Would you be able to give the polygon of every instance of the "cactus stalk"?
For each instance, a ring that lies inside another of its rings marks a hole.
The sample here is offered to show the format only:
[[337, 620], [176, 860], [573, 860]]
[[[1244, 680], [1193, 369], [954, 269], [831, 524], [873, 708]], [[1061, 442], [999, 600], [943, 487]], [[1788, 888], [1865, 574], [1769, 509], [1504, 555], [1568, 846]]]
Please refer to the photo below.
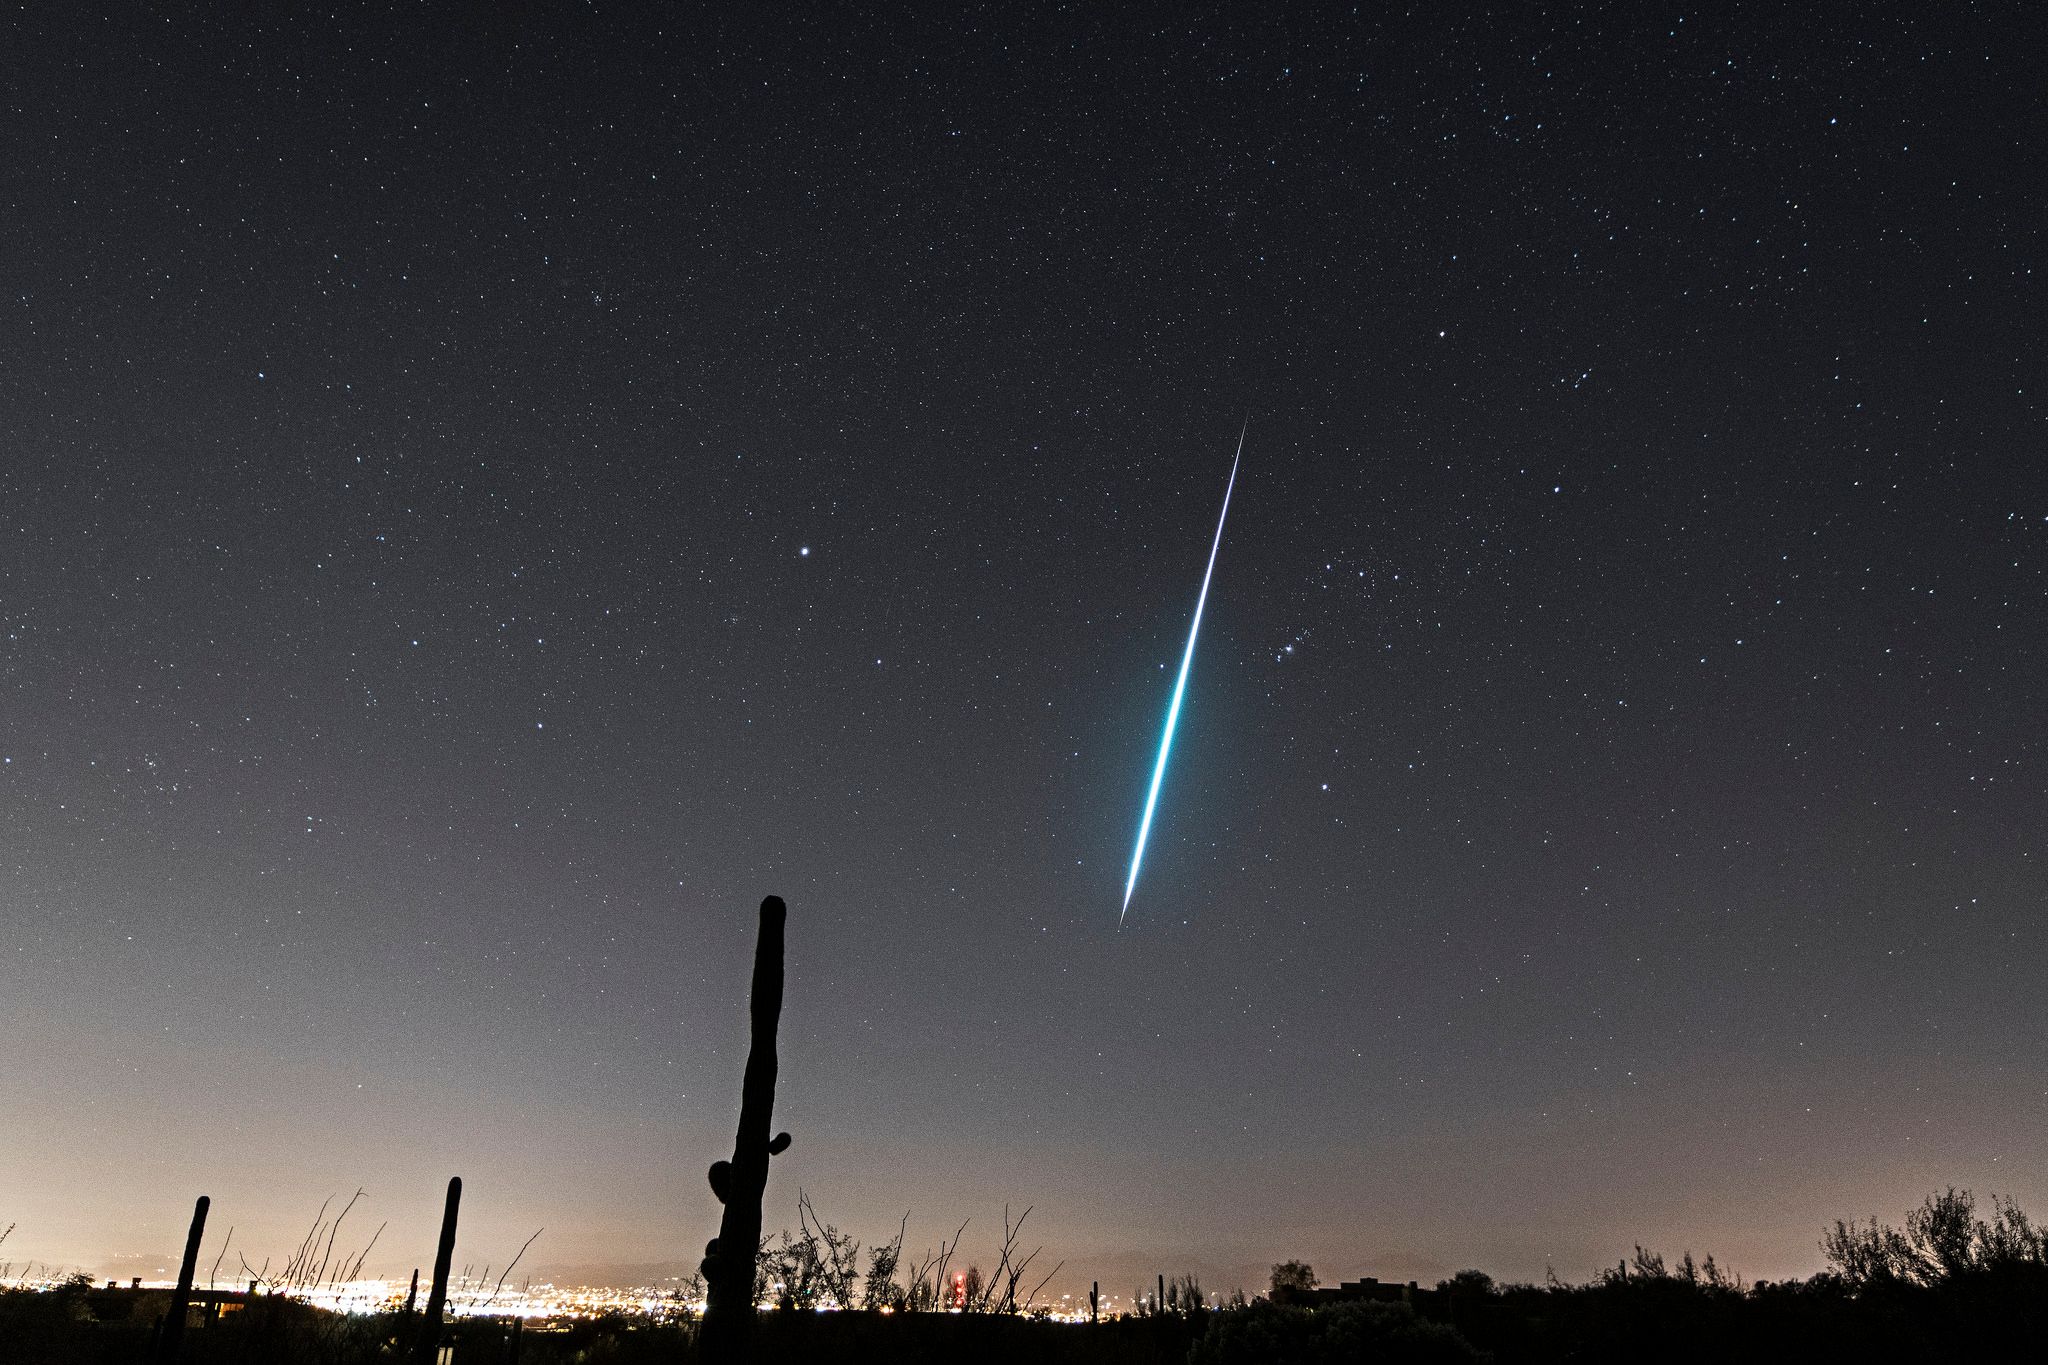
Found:
[[414, 1357], [418, 1365], [432, 1365], [441, 1339], [462, 1186], [461, 1177], [451, 1177], [448, 1185], [433, 1278], [426, 1309], [419, 1327]]
[[174, 1365], [180, 1352], [196, 1267], [196, 1261], [210, 1204], [210, 1197], [202, 1195], [196, 1201], [185, 1247], [178, 1281], [158, 1334], [155, 1358], [161, 1365]]
[[718, 1235], [707, 1247], [701, 1268], [707, 1283], [707, 1305], [699, 1339], [701, 1358], [710, 1365], [746, 1360], [754, 1323], [754, 1290], [762, 1224], [762, 1204], [770, 1158], [786, 1150], [792, 1140], [787, 1132], [769, 1136], [778, 1066], [776, 1040], [783, 992], [786, 907], [782, 899], [771, 895], [762, 901], [750, 996], [751, 1036], [732, 1160], [714, 1163], [708, 1172], [712, 1190], [724, 1206]]

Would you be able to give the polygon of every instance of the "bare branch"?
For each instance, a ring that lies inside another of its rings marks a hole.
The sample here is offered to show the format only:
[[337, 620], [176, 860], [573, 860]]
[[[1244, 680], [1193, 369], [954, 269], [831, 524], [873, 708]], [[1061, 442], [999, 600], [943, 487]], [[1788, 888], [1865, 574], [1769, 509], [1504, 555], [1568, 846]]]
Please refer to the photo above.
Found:
[[209, 1291], [213, 1290], [217, 1274], [220, 1264], [232, 1242], [234, 1227], [232, 1224], [229, 1228], [221, 1250], [209, 1272], [208, 1287]]
[[1031, 1290], [1024, 1303], [1024, 1308], [1028, 1311], [1031, 1303], [1036, 1297], [1064, 1266], [1064, 1260], [1062, 1260]]
[[382, 1231], [388, 1226], [388, 1219], [379, 1227], [363, 1250], [358, 1256], [352, 1266], [347, 1268], [345, 1273], [338, 1270], [335, 1284], [352, 1283], [359, 1279], [363, 1264], [371, 1250], [381, 1236]]
[[545, 1230], [544, 1226], [529, 1237], [512, 1260], [505, 1268], [490, 1295], [479, 1308], [487, 1307], [496, 1300], [503, 1287], [504, 1282], [525, 1252]]
[[321, 1261], [317, 1270], [311, 1277], [309, 1283], [317, 1285], [324, 1280], [327, 1266], [331, 1257], [334, 1241], [340, 1225], [354, 1205], [366, 1192], [359, 1187], [348, 1203], [335, 1219], [329, 1229]]

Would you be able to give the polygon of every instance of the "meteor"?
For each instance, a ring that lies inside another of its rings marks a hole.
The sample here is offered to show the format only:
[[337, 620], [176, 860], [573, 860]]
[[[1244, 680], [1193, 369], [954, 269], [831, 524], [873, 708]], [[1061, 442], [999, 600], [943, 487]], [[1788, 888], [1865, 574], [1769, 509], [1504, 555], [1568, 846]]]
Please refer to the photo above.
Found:
[[1241, 432], [1216, 530], [1167, 716], [1131, 861], [1118, 926], [1123, 923], [1135, 888], [1189, 675], [1204, 607], [1215, 565], [1248, 425]]

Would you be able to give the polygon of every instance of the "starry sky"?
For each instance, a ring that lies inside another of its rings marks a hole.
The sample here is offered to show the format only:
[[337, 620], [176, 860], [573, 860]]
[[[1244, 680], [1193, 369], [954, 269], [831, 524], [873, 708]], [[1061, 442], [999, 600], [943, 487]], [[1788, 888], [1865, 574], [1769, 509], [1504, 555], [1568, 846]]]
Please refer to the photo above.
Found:
[[[890, 7], [590, 6], [28, 7], [0, 26], [0, 1029], [0, 1220], [11, 1256], [154, 1274], [202, 1191], [250, 1260], [287, 1255], [324, 1197], [362, 1187], [373, 1272], [427, 1262], [446, 1176], [466, 1179], [462, 1261], [500, 1261], [538, 1226], [534, 1265], [693, 1264], [718, 1215], [702, 1171], [732, 1143], [755, 904], [785, 895], [791, 936], [770, 1227], [794, 1222], [798, 1187], [849, 1231], [928, 1245], [970, 1216], [969, 1251], [1016, 1205], [1071, 1279], [1304, 1257], [1336, 1276], [1585, 1276], [1643, 1242], [1769, 1278], [1815, 1270], [1824, 1222], [1904, 1209], [1951, 1182], [2048, 1211], [2048, 463], [2043, 456], [2041, 15], [2025, 6], [964, 6], [917, 20]], [[1129, 849], [1240, 423], [1250, 431], [1143, 877], [1118, 929]]]

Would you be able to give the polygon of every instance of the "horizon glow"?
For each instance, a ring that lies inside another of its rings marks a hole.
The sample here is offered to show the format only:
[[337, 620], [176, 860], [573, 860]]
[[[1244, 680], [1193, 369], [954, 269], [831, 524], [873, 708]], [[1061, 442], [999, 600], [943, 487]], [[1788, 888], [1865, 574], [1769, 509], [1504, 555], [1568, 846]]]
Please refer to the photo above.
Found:
[[1218, 553], [1249, 421], [1241, 431], [1216, 529], [1176, 683], [1172, 696], [1133, 852], [1119, 917], [1120, 929], [1126, 917], [1140, 869], [1189, 676], [1199, 630]]

